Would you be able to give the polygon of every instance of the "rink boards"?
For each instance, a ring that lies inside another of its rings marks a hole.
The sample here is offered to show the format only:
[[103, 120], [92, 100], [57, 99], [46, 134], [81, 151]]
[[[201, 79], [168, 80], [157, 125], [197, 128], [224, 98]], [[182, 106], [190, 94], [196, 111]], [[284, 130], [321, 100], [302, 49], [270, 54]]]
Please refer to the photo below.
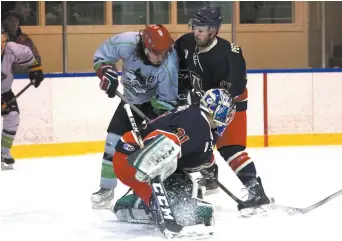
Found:
[[[342, 144], [342, 69], [305, 69], [297, 70], [254, 70], [248, 72], [248, 147], [314, 145], [329, 145]], [[39, 88], [32, 87], [19, 98], [18, 102], [21, 113], [21, 121], [12, 152], [15, 158], [67, 155], [102, 152], [104, 148], [104, 140], [106, 136], [106, 129], [119, 102], [119, 98], [109, 99], [99, 88], [99, 79], [92, 73], [83, 73], [79, 74], [49, 74]], [[17, 94], [30, 80], [22, 78], [14, 81], [13, 90]]]

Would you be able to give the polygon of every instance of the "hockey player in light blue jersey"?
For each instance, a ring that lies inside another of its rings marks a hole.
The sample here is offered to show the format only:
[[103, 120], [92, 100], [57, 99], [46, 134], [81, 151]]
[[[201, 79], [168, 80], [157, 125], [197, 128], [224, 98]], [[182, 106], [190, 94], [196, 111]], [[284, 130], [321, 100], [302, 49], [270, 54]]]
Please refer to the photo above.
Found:
[[[135, 105], [151, 119], [166, 111], [172, 109], [177, 102], [178, 92], [178, 63], [177, 54], [173, 47], [174, 41], [166, 28], [161, 25], [152, 25], [139, 32], [127, 32], [113, 36], [102, 44], [96, 51], [94, 57], [94, 68], [98, 77], [100, 78], [100, 88], [111, 98], [115, 97], [115, 92], [119, 84], [118, 73], [115, 65], [119, 60], [123, 60], [121, 82], [124, 90], [123, 93], [130, 103]], [[121, 101], [112, 118], [108, 127], [104, 153], [102, 163], [100, 190], [92, 194], [91, 199], [93, 209], [99, 209], [108, 208], [114, 196], [114, 189], [117, 185], [117, 177], [113, 170], [112, 160], [115, 152], [115, 147], [118, 141], [124, 133], [131, 130], [131, 126], [129, 120], [123, 107], [124, 103]], [[137, 123], [140, 124], [143, 120], [134, 113]]]

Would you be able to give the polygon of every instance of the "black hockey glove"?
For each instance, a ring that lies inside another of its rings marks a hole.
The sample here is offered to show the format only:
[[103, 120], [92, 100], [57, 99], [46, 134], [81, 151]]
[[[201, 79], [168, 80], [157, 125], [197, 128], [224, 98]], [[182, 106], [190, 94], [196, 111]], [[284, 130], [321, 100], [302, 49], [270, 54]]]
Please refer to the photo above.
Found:
[[200, 100], [204, 94], [204, 92], [200, 90], [191, 89], [193, 90], [189, 91], [191, 90], [185, 90], [182, 94], [178, 95], [178, 106], [184, 105], [199, 104], [200, 102]]
[[191, 92], [191, 99], [193, 104], [198, 104], [200, 103], [200, 99], [202, 98], [205, 93], [204, 91], [200, 90], [192, 89]]
[[41, 64], [40, 66], [38, 63], [33, 65], [28, 68], [29, 73], [29, 77], [31, 82], [34, 86], [35, 88], [39, 87], [39, 86], [44, 79], [44, 75]]
[[1, 100], [1, 115], [3, 115], [7, 112], [9, 112], [8, 104], [2, 99]]
[[119, 84], [117, 71], [116, 70], [114, 66], [109, 64], [105, 64], [105, 65], [100, 66], [96, 72], [97, 75], [100, 79], [100, 88], [105, 91], [109, 98], [111, 98], [115, 97], [115, 91], [116, 91]]

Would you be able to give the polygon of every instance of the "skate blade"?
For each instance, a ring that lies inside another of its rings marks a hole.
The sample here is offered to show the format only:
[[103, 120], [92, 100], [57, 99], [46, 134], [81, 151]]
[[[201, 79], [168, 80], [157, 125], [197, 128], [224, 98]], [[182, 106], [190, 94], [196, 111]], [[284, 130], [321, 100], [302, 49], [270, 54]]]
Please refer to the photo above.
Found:
[[217, 189], [207, 190], [205, 191], [204, 194], [206, 196], [219, 193], [219, 188], [215, 188]]
[[272, 205], [273, 205], [275, 201], [274, 198], [270, 198], [270, 203], [268, 204], [262, 205], [258, 207], [251, 208], [247, 208], [240, 210], [240, 214], [241, 216], [246, 218], [256, 216], [260, 217], [264, 217], [268, 216], [271, 211], [273, 210]]
[[9, 164], [1, 163], [1, 170], [5, 171], [8, 170], [13, 170], [14, 168], [13, 164]]
[[102, 210], [106, 209], [110, 210], [111, 206], [111, 201], [107, 201], [99, 203], [97, 203], [92, 201], [92, 208], [95, 210]]

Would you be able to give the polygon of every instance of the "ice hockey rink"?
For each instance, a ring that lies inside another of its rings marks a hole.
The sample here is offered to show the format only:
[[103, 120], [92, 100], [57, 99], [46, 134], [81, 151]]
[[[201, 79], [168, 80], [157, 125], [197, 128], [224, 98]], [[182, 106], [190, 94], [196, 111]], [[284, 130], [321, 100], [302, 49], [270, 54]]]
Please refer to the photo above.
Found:
[[[154, 226], [121, 223], [117, 221], [115, 215], [108, 210], [95, 210], [91, 209], [90, 194], [97, 191], [100, 177], [101, 153], [92, 155], [18, 160], [14, 170], [1, 171], [0, 180], [0, 241], [23, 240], [74, 240], [137, 240], [141, 241], [160, 240], [166, 240]], [[342, 189], [342, 146], [312, 146], [304, 147], [260, 148], [249, 149], [250, 156], [254, 159], [259, 174], [262, 178], [264, 186], [268, 195], [275, 198], [275, 203], [299, 207], [306, 207], [335, 192]], [[307, 214], [300, 216], [289, 216], [280, 212], [272, 212], [266, 217], [258, 217], [246, 218], [239, 217], [235, 204], [222, 190], [217, 193], [206, 196], [206, 200], [213, 202], [216, 208], [216, 218], [215, 233], [211, 240], [237, 240], [241, 241], [262, 240], [341, 240], [342, 206], [342, 195]], [[220, 167], [219, 180], [237, 195], [242, 195], [240, 183], [223, 161], [219, 158], [218, 163]], [[115, 200], [128, 190], [120, 182], [115, 194]]]

